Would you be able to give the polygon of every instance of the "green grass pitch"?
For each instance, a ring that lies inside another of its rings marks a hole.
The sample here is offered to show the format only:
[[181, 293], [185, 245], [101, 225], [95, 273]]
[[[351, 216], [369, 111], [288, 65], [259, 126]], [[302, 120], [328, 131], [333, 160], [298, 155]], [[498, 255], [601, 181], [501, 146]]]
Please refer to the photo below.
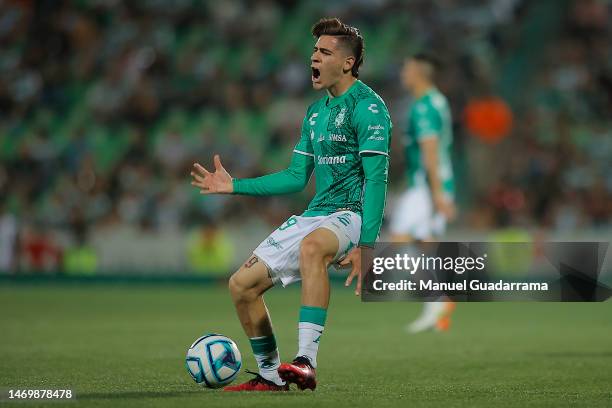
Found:
[[[107, 407], [288, 407], [297, 406], [320, 407], [560, 407], [567, 406], [612, 407], [612, 302], [587, 304], [535, 303], [482, 303], [458, 304], [451, 331], [443, 334], [431, 333], [409, 336], [402, 332], [403, 325], [417, 315], [421, 305], [414, 303], [362, 303], [347, 289], [334, 285], [328, 320], [319, 353], [318, 387], [316, 391], [264, 394], [232, 393], [203, 389], [192, 382], [184, 367], [184, 356], [187, 348], [196, 337], [208, 332], [218, 332], [235, 339], [243, 354], [243, 368], [256, 368], [247, 340], [241, 330], [225, 286], [101, 285], [29, 286], [8, 284], [0, 286], [0, 389], [21, 388], [74, 389], [77, 401], [66, 402], [66, 406]], [[297, 348], [297, 318], [300, 296], [298, 288], [274, 288], [266, 297], [272, 316], [282, 359], [291, 360]], [[0, 406], [43, 406], [42, 402], [12, 403], [3, 400]], [[242, 372], [237, 381], [245, 381], [250, 376]], [[49, 401], [46, 406], [57, 407], [65, 404]]]

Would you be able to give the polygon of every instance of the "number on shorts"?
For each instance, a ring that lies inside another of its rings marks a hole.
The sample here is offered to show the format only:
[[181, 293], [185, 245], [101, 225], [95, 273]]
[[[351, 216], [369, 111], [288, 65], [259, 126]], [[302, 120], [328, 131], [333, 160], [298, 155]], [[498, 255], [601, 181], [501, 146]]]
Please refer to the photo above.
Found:
[[278, 228], [281, 231], [283, 231], [292, 226], [297, 224], [297, 219], [294, 217], [290, 217], [285, 223]]

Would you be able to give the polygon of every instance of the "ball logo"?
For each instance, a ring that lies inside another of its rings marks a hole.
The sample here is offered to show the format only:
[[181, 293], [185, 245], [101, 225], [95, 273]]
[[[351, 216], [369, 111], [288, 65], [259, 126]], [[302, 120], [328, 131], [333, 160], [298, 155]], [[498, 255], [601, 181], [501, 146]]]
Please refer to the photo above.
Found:
[[215, 370], [219, 371], [223, 367], [227, 367], [235, 371], [239, 370], [241, 365], [236, 359], [232, 349], [230, 345], [226, 342], [222, 342], [222, 344], [225, 349], [223, 356], [214, 361]]

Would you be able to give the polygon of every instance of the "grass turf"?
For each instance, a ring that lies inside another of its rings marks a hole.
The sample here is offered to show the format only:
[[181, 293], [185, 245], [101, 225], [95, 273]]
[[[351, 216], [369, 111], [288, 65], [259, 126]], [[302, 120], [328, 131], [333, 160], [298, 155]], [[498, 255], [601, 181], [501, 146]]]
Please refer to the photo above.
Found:
[[[403, 325], [418, 314], [421, 305], [412, 303], [360, 303], [348, 289], [333, 287], [330, 311], [319, 355], [318, 387], [316, 391], [264, 394], [227, 393], [199, 388], [189, 377], [184, 367], [184, 353], [194, 339], [206, 332], [220, 332], [236, 340], [243, 354], [243, 368], [256, 369], [255, 363], [224, 287], [193, 287], [130, 285], [108, 286], [44, 286], [4, 285], [0, 288], [0, 389], [18, 388], [73, 389], [77, 397], [69, 406], [216, 407], [285, 407], [289, 406], [380, 407], [402, 406], [417, 407], [515, 407], [612, 406], [612, 303], [574, 304], [548, 303], [475, 303], [458, 305], [450, 332], [407, 336], [402, 331]], [[266, 298], [273, 319], [282, 359], [290, 360], [296, 350], [299, 289], [272, 289]], [[0, 405], [26, 406], [22, 403], [11, 404], [4, 400]], [[27, 406], [42, 406], [43, 402], [28, 402]], [[242, 373], [237, 381], [245, 381], [250, 376]], [[59, 402], [49, 402], [46, 406], [57, 407]]]

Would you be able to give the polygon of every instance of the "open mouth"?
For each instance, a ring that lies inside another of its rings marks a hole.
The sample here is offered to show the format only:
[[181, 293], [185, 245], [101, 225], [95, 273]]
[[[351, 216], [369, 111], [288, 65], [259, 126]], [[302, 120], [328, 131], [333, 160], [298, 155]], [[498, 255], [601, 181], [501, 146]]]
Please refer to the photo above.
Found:
[[318, 80], [320, 76], [320, 72], [319, 69], [312, 67], [311, 68], [312, 74], [312, 78], [314, 81]]

